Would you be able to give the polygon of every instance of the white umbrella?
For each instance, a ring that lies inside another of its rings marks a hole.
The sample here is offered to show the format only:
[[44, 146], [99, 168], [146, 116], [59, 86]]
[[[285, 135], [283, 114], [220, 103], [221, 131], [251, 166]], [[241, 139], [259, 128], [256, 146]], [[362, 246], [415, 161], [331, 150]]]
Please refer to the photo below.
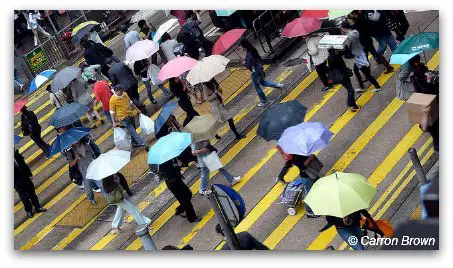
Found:
[[201, 83], [206, 82], [210, 80], [218, 74], [224, 71], [227, 65], [230, 60], [224, 56], [218, 55], [213, 55], [204, 58], [192, 67], [186, 78], [186, 79], [191, 85], [195, 85]]
[[131, 18], [131, 23], [135, 23], [141, 20], [146, 20], [158, 12], [160, 10], [141, 10], [134, 14]]
[[107, 177], [116, 173], [130, 161], [131, 152], [122, 150], [111, 150], [106, 153], [102, 154], [96, 159], [91, 162], [87, 170], [86, 178], [93, 180], [101, 180]]
[[171, 19], [167, 21], [159, 26], [157, 30], [153, 39], [153, 41], [158, 42], [158, 41], [162, 36], [165, 32], [168, 32], [175, 28], [179, 25], [177, 19]]
[[147, 39], [147, 40], [138, 41], [128, 48], [126, 52], [126, 60], [132, 62], [133, 62], [149, 58], [159, 50], [159, 45], [155, 42]]

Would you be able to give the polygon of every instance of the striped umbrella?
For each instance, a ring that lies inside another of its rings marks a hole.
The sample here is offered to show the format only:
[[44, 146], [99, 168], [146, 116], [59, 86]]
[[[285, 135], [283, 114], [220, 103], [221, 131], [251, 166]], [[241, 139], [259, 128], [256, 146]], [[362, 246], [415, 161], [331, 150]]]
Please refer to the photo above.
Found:
[[34, 92], [36, 90], [40, 87], [47, 81], [49, 80], [51, 76], [57, 72], [57, 71], [53, 69], [48, 69], [50, 70], [46, 70], [37, 75], [32, 81], [30, 85], [29, 92], [30, 93]]
[[88, 22], [84, 22], [75, 27], [72, 32], [72, 42], [75, 44], [81, 41], [83, 37], [87, 35], [96, 25], [99, 25], [99, 23], [95, 21], [86, 21]]

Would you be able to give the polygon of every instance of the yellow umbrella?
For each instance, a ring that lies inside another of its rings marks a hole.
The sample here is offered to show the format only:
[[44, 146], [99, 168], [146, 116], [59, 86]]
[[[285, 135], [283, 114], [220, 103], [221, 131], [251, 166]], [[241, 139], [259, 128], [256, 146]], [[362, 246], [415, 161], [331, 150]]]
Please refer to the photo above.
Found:
[[84, 28], [89, 25], [99, 25], [99, 23], [95, 21], [86, 21], [88, 22], [84, 22], [75, 27], [72, 32], [72, 35], [74, 35], [80, 30]]
[[187, 124], [183, 131], [188, 132], [192, 134], [192, 141], [195, 142], [204, 140], [208, 140], [214, 137], [219, 129], [223, 126], [223, 123], [219, 121], [210, 113], [202, 116], [197, 116], [192, 119], [189, 124]]

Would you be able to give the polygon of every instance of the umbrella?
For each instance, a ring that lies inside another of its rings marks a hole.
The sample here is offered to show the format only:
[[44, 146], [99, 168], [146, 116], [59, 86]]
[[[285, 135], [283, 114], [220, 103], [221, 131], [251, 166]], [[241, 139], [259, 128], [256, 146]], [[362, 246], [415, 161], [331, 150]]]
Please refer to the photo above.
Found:
[[329, 16], [329, 10], [304, 10], [302, 16], [304, 18], [310, 18], [327, 19]]
[[57, 71], [53, 69], [49, 69], [49, 70], [44, 71], [39, 74], [34, 78], [30, 84], [29, 93], [31, 93], [38, 89], [41, 86], [54, 74], [57, 72]]
[[146, 40], [139, 41], [135, 43], [130, 47], [127, 49], [126, 54], [126, 60], [133, 62], [149, 58], [159, 50], [159, 45], [155, 42], [151, 40], [146, 39]]
[[391, 58], [390, 59], [390, 64], [400, 64], [400, 65], [404, 64], [410, 60], [412, 58], [422, 52], [413, 52], [415, 53], [407, 54], [392, 54]]
[[148, 164], [155, 164], [159, 165], [168, 161], [180, 155], [192, 142], [191, 134], [183, 132], [173, 132], [159, 139], [150, 149], [148, 155]]
[[439, 48], [439, 33], [433, 32], [425, 32], [421, 33], [415, 34], [407, 38], [399, 44], [397, 48], [391, 54], [411, 54], [417, 52], [427, 51], [437, 49]]
[[290, 154], [294, 154], [308, 156], [315, 153], [320, 151], [326, 148], [329, 142], [333, 135], [329, 130], [323, 123], [317, 122], [305, 122], [295, 126], [287, 128], [283, 133], [281, 137], [278, 141], [278, 145], [282, 148], [285, 153]]
[[177, 77], [186, 72], [190, 70], [197, 62], [198, 61], [194, 59], [189, 57], [183, 56], [182, 57], [178, 57], [171, 60], [164, 65], [159, 72], [158, 77], [158, 79], [162, 81], [166, 80], [170, 78]]
[[210, 80], [215, 76], [220, 73], [224, 71], [227, 65], [230, 60], [224, 56], [218, 55], [212, 55], [208, 57], [205, 57], [200, 61], [192, 67], [186, 78], [186, 79], [191, 85], [195, 85], [201, 83], [206, 82]]
[[231, 15], [235, 12], [237, 11], [235, 10], [215, 10], [217, 16], [226, 17], [227, 17]]
[[95, 21], [86, 21], [88, 22], [84, 22], [75, 27], [72, 31], [72, 43], [74, 43], [75, 44], [80, 42], [84, 36], [85, 36], [97, 25], [99, 25], [99, 23]]
[[18, 113], [26, 104], [28, 101], [28, 99], [22, 99], [24, 100], [20, 100], [14, 103], [14, 114]]
[[16, 135], [14, 135], [14, 143], [15, 145], [19, 143], [22, 138], [20, 136]]
[[311, 33], [316, 30], [320, 29], [322, 23], [319, 19], [313, 18], [296, 18], [285, 26], [282, 32], [282, 36], [284, 36], [290, 38], [306, 35], [310, 34]]
[[55, 154], [59, 153], [68, 148], [79, 141], [84, 137], [90, 134], [90, 129], [88, 128], [76, 127], [77, 128], [72, 128], [57, 136], [53, 143], [52, 144], [50, 150], [50, 156], [57, 155]]
[[327, 215], [342, 218], [359, 210], [368, 208], [377, 190], [373, 186], [369, 184], [366, 178], [361, 175], [353, 173], [349, 173], [335, 172], [316, 181], [309, 192], [304, 201], [313, 211], [317, 215]]
[[178, 21], [175, 17], [175, 19], [171, 19], [160, 25], [157, 30], [153, 38], [153, 41], [158, 42], [162, 36], [165, 32], [168, 32], [175, 28], [179, 25]]
[[56, 127], [54, 128], [59, 128], [63, 126], [69, 125], [75, 122], [81, 118], [87, 111], [87, 107], [77, 102], [73, 102], [75, 103], [68, 104], [63, 106], [59, 109], [55, 111], [51, 118], [50, 117], [49, 125]]
[[155, 133], [157, 134], [165, 123], [176, 108], [177, 106], [177, 101], [174, 101], [174, 100], [167, 103], [162, 107], [161, 111], [157, 117], [155, 121]]
[[55, 77], [53, 78], [51, 88], [52, 92], [56, 93], [57, 91], [62, 89], [66, 87], [69, 83], [75, 79], [80, 75], [81, 69], [77, 67], [73, 66], [68, 66], [56, 73]]
[[337, 18], [346, 16], [351, 12], [354, 10], [329, 10], [328, 15], [329, 20], [332, 20]]
[[191, 133], [193, 142], [196, 142], [204, 140], [208, 140], [214, 137], [219, 129], [223, 126], [223, 123], [218, 120], [211, 114], [207, 114], [202, 116], [196, 116], [185, 126], [184, 131]]
[[158, 12], [160, 10], [141, 10], [137, 12], [131, 17], [131, 23], [135, 23], [141, 20], [146, 20]]
[[120, 171], [126, 164], [130, 162], [131, 152], [122, 150], [111, 150], [106, 153], [102, 154], [96, 159], [91, 162], [87, 170], [86, 178], [93, 180], [101, 180]]
[[242, 36], [246, 31], [246, 29], [235, 29], [228, 31], [221, 35], [218, 40], [217, 40], [213, 46], [212, 53], [214, 55], [220, 55], [224, 53], [234, 45]]
[[261, 119], [257, 132], [257, 134], [263, 138], [267, 141], [279, 139], [284, 130], [289, 127], [294, 126], [303, 122], [307, 109], [307, 108], [295, 100], [286, 102], [275, 105], [265, 112]]

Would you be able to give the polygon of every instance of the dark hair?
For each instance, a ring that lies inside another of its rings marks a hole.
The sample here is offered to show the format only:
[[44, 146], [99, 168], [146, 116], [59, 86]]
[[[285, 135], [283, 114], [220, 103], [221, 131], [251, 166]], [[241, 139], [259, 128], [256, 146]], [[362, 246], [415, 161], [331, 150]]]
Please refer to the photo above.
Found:
[[128, 27], [125, 25], [123, 24], [119, 26], [119, 30], [124, 33], [127, 33], [128, 31]]
[[217, 224], [215, 228], [216, 232], [222, 235], [223, 236], [225, 236], [223, 231], [220, 225], [221, 224]]
[[186, 13], [187, 17], [190, 17], [195, 13], [191, 10], [187, 10]]
[[84, 39], [85, 40], [80, 41], [82, 42], [80, 43], [83, 48], [85, 48], [85, 49], [90, 47], [91, 45], [92, 44], [88, 41]]
[[138, 27], [140, 28], [144, 28], [142, 27], [146, 25], [146, 21], [142, 19], [143, 20], [139, 20], [138, 23]]
[[114, 86], [114, 91], [121, 90], [123, 90], [123, 92], [125, 87], [123, 85], [119, 84], [118, 84]]
[[341, 24], [341, 27], [347, 29], [352, 29], [350, 30], [354, 29], [350, 23], [346, 18]]
[[107, 58], [105, 61], [105, 64], [110, 65], [114, 62], [113, 61], [111, 58]]
[[79, 68], [82, 70], [87, 67], [88, 67], [88, 64], [85, 62], [83, 62], [79, 64]]
[[51, 92], [51, 85], [49, 85], [51, 84], [47, 85], [46, 90], [50, 92]]
[[93, 79], [89, 78], [91, 79], [88, 79], [87, 83], [91, 85], [96, 83], [97, 81]]
[[171, 37], [168, 32], [166, 32], [162, 35], [161, 39], [161, 43], [165, 43], [164, 42], [171, 39]]
[[252, 54], [253, 58], [257, 58], [261, 59], [261, 58], [257, 50], [253, 46], [247, 39], [243, 39], [240, 41], [240, 45], [245, 49]]
[[409, 66], [414, 67], [415, 67], [415, 63], [419, 63], [421, 60], [421, 58], [419, 54], [416, 55], [408, 61]]

